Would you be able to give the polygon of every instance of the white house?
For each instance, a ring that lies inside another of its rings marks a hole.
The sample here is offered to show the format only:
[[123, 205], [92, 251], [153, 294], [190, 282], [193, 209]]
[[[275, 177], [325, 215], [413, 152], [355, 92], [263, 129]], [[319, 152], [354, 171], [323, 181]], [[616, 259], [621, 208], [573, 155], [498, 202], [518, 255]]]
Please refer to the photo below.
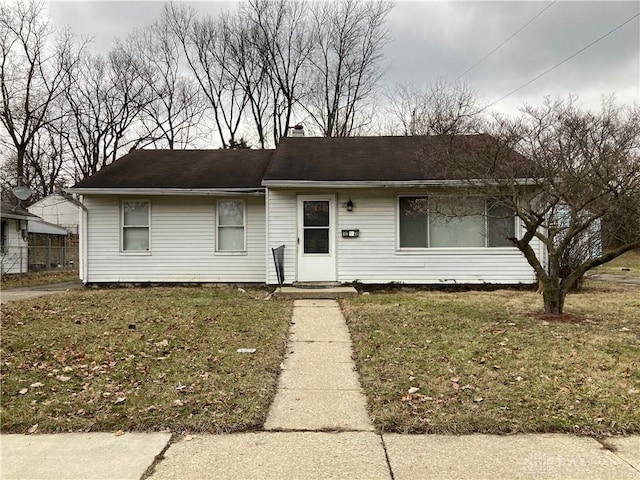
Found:
[[1, 230], [0, 234], [1, 244], [0, 244], [1, 274], [11, 274], [26, 273], [28, 269], [28, 220], [38, 218], [24, 210], [18, 209], [6, 202], [1, 202], [1, 217], [0, 222]]
[[27, 208], [29, 212], [39, 217], [46, 222], [50, 224], [58, 225], [66, 229], [69, 234], [78, 234], [78, 229], [82, 205], [76, 200], [71, 197], [59, 193], [55, 193], [47, 196], [35, 202]]
[[[439, 137], [371, 137], [327, 138], [299, 137], [282, 139], [276, 150], [136, 150], [71, 188], [85, 206], [81, 218], [81, 279], [88, 283], [115, 282], [235, 282], [278, 283], [271, 250], [284, 245], [284, 283], [307, 282], [441, 284], [534, 284], [535, 272], [507, 238], [520, 236], [520, 226], [513, 214], [483, 196], [454, 195], [466, 187], [438, 155], [424, 155], [424, 151], [434, 151]], [[518, 156], [516, 164], [526, 173], [526, 159]], [[464, 210], [464, 215], [442, 215], [443, 211], [459, 212]], [[465, 143], [471, 149], [478, 140]]]

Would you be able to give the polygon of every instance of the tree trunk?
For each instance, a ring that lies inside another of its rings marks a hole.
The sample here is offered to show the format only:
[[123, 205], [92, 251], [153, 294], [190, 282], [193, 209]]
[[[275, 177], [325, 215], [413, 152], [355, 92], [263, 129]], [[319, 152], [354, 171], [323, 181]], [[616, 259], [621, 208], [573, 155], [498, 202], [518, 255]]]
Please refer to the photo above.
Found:
[[553, 281], [548, 281], [543, 284], [543, 294], [544, 310], [546, 314], [559, 315], [563, 313], [564, 304], [567, 292]]
[[25, 186], [24, 170], [25, 156], [25, 152], [26, 148], [18, 145], [17, 150], [17, 172], [16, 170], [17, 178], [17, 186]]

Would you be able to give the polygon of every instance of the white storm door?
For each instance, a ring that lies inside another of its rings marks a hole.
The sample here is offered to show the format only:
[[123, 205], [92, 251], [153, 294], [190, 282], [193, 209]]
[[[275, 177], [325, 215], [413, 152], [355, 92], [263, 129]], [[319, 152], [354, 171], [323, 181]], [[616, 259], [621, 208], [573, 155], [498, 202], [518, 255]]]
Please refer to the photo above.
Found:
[[298, 242], [297, 281], [336, 281], [335, 226], [335, 196], [329, 195], [299, 195], [298, 200]]

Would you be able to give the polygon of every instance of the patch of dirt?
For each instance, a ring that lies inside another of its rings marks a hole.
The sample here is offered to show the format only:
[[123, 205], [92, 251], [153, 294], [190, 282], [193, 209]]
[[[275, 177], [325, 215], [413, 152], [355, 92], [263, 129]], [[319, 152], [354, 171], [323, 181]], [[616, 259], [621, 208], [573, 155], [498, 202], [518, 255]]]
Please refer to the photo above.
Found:
[[588, 323], [592, 322], [585, 316], [571, 313], [565, 313], [558, 315], [549, 314], [542, 312], [529, 312], [525, 314], [525, 315], [531, 318], [552, 323], [564, 323], [577, 324]]

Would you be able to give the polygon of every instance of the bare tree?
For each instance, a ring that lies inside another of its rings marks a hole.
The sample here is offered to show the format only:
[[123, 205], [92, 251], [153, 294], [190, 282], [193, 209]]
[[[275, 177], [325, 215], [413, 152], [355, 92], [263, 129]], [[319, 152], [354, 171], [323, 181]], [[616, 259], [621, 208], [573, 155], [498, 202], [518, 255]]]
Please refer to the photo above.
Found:
[[140, 120], [143, 130], [138, 141], [143, 146], [149, 144], [173, 149], [177, 146], [183, 148], [198, 136], [206, 106], [198, 86], [193, 79], [183, 74], [181, 64], [182, 50], [177, 39], [171, 32], [165, 17], [146, 27], [138, 30], [129, 36], [127, 42], [142, 68], [141, 76], [147, 87], [150, 98], [142, 110]]
[[271, 123], [271, 117], [269, 113], [271, 99], [268, 67], [261, 53], [256, 47], [254, 39], [259, 37], [259, 27], [241, 15], [222, 15], [221, 26], [225, 32], [224, 37], [228, 44], [230, 54], [224, 67], [228, 75], [236, 77], [239, 81], [248, 102], [248, 113], [249, 121], [253, 124], [260, 148], [265, 148], [269, 138], [268, 130]]
[[244, 15], [253, 27], [251, 31], [256, 35], [252, 39], [253, 46], [266, 69], [270, 95], [270, 111], [273, 143], [277, 145], [281, 137], [287, 136], [293, 120], [294, 113], [307, 94], [309, 78], [309, 58], [314, 45], [314, 40], [308, 14], [308, 4], [304, 1], [276, 0], [249, 0], [241, 6], [240, 15]]
[[485, 109], [476, 91], [465, 83], [449, 83], [441, 78], [421, 89], [411, 84], [398, 84], [386, 92], [387, 108], [391, 121], [387, 126], [392, 133], [404, 135], [452, 135], [476, 133], [480, 130], [483, 123], [483, 113]]
[[113, 161], [128, 147], [138, 140], [131, 133], [131, 128], [139, 117], [139, 113], [149, 103], [149, 98], [142, 67], [134, 55], [119, 43], [106, 57], [85, 55], [77, 68], [73, 72], [72, 82], [66, 92], [66, 98], [71, 126], [66, 134], [75, 165], [74, 176], [79, 179], [89, 176]]
[[56, 119], [47, 121], [46, 126], [38, 131], [30, 144], [25, 156], [26, 164], [25, 172], [27, 179], [27, 183], [35, 193], [33, 201], [63, 189], [67, 181], [65, 166], [68, 159], [68, 145], [64, 138], [66, 123], [61, 111], [63, 106], [60, 98], [57, 102], [59, 111], [51, 113]]
[[311, 80], [312, 90], [303, 103], [304, 108], [326, 137], [341, 136], [350, 136], [360, 128], [371, 121], [373, 113], [368, 104], [383, 73], [381, 62], [383, 55], [383, 49], [389, 39], [388, 32], [384, 25], [386, 17], [392, 8], [392, 3], [386, 0], [365, 1], [361, 0], [340, 0], [333, 2], [321, 2], [314, 4], [312, 11], [314, 44], [314, 48], [310, 57], [312, 68]]
[[243, 117], [243, 113], [248, 101], [246, 93], [236, 72], [230, 74], [229, 70], [233, 53], [229, 43], [228, 33], [221, 19], [209, 17], [199, 20], [193, 8], [172, 4], [166, 4], [163, 13], [163, 22], [177, 39], [182, 47], [187, 63], [208, 103], [223, 149], [235, 142]]
[[[582, 110], [570, 99], [566, 101], [546, 101], [540, 108], [526, 107], [518, 119], [498, 119], [492, 139], [473, 161], [459, 162], [453, 154], [449, 165], [459, 177], [467, 180], [469, 189], [500, 199], [501, 204], [517, 215], [521, 224], [521, 235], [511, 238], [512, 243], [520, 250], [536, 273], [542, 289], [545, 313], [562, 314], [566, 296], [578, 283], [586, 272], [613, 259], [629, 250], [640, 247], [640, 230], [627, 235], [616, 248], [606, 251], [601, 248], [600, 231], [603, 218], [625, 211], [625, 216], [636, 224], [640, 219], [640, 206], [636, 201], [640, 193], [640, 111], [638, 107], [620, 106], [610, 99], [603, 102], [602, 110], [598, 113]], [[463, 147], [470, 137], [452, 137], [455, 145]], [[544, 254], [537, 254], [539, 244]], [[523, 158], [513, 153], [520, 152]]]
[[63, 92], [69, 72], [77, 61], [78, 52], [81, 48], [76, 48], [69, 32], [65, 32], [53, 41], [52, 31], [44, 13], [44, 2], [39, 0], [29, 1], [17, 0], [13, 3], [0, 5], [0, 86], [1, 98], [0, 119], [9, 139], [9, 143], [16, 152], [16, 180], [19, 185], [23, 185], [25, 173], [25, 161], [35, 139], [48, 122], [56, 120], [56, 116], [51, 110], [51, 106]]

